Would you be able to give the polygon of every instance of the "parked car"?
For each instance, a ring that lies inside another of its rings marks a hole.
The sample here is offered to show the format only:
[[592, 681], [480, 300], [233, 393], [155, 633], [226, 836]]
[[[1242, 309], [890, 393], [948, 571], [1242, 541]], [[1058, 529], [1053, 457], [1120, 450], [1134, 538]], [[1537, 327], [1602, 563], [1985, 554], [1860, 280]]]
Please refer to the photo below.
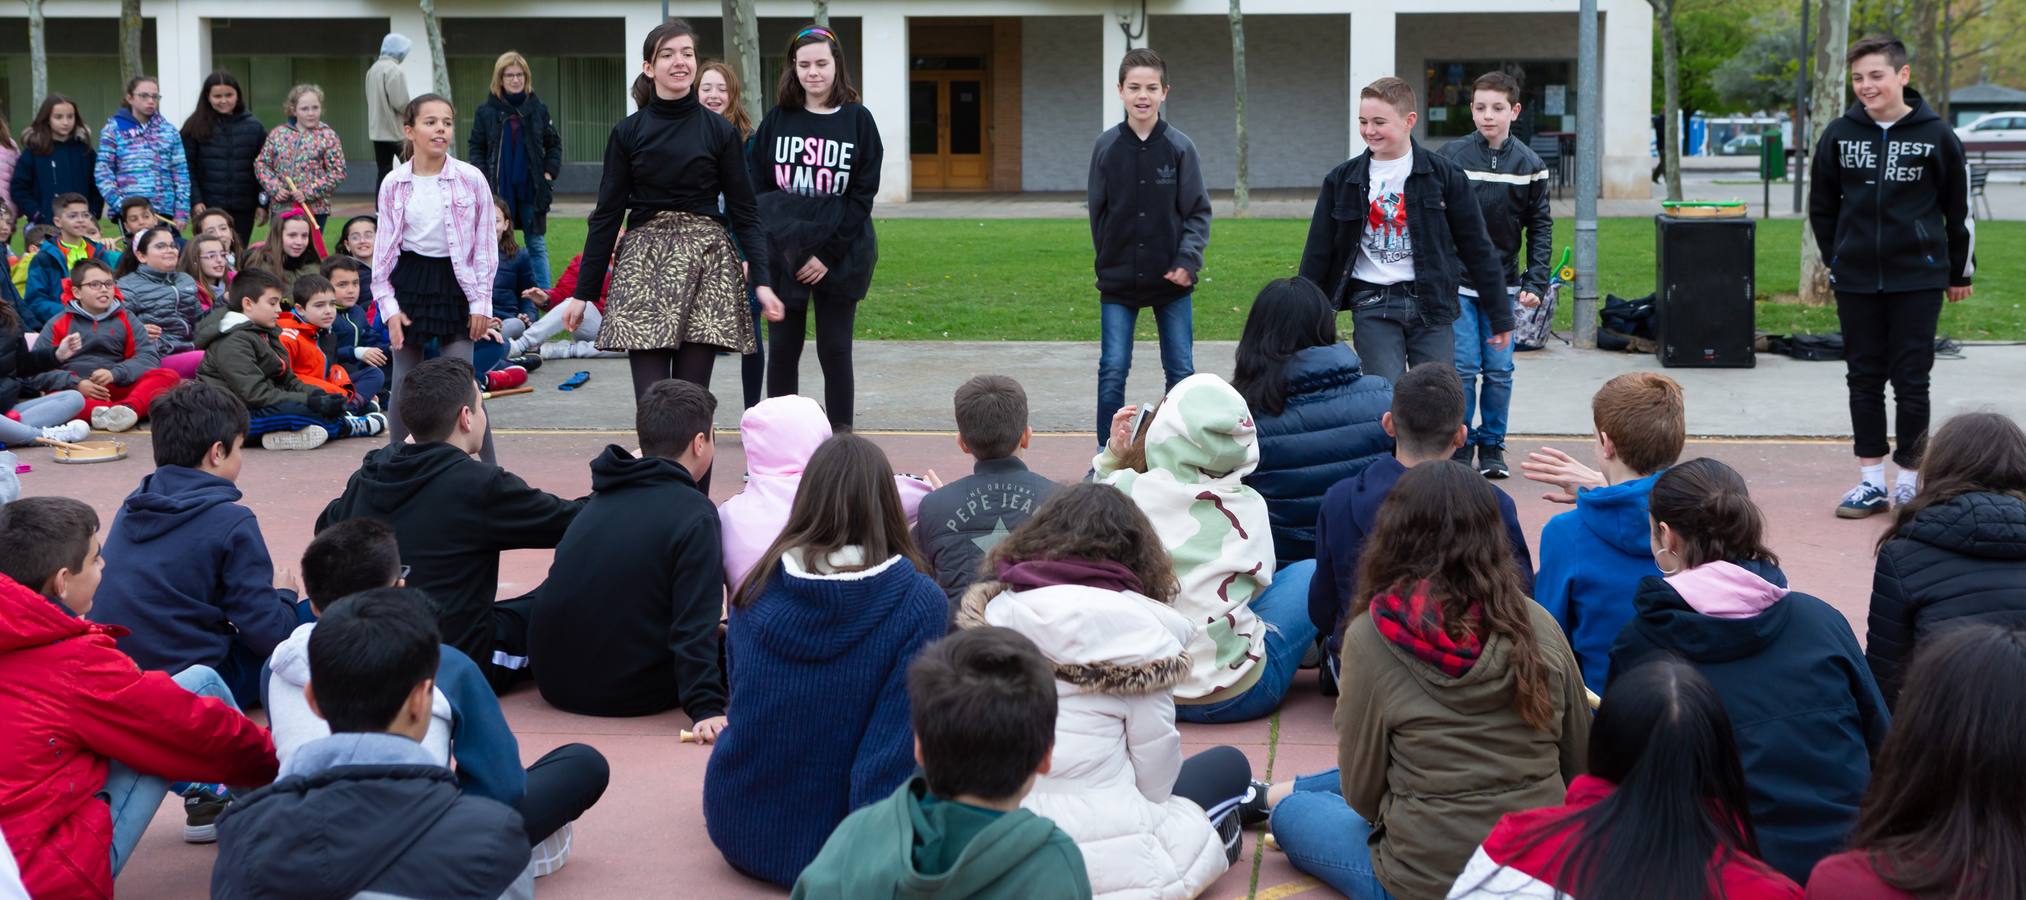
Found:
[[1724, 142], [1719, 151], [1719, 155], [1729, 156], [1748, 155], [1754, 155], [1758, 154], [1763, 143], [1763, 136], [1758, 133], [1747, 132], [1735, 135]]
[[2026, 111], [2009, 111], [1985, 114], [1964, 127], [1955, 130], [1967, 151], [1974, 152], [1981, 150], [2026, 150]]

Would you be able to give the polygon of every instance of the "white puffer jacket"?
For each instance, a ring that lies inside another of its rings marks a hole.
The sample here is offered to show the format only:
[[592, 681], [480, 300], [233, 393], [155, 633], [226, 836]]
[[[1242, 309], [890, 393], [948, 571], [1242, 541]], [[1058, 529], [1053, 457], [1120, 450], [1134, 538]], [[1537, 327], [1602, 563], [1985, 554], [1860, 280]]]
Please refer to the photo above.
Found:
[[982, 582], [966, 593], [958, 618], [959, 627], [1002, 626], [1032, 639], [1055, 666], [1059, 698], [1052, 766], [1023, 801], [1022, 807], [1051, 819], [1080, 846], [1095, 897], [1173, 900], [1197, 896], [1228, 869], [1223, 846], [1201, 807], [1171, 792], [1183, 761], [1171, 690], [1188, 676], [1191, 661], [1183, 648], [1194, 629], [1180, 613], [1140, 594], [1065, 584], [1015, 592], [996, 582]]

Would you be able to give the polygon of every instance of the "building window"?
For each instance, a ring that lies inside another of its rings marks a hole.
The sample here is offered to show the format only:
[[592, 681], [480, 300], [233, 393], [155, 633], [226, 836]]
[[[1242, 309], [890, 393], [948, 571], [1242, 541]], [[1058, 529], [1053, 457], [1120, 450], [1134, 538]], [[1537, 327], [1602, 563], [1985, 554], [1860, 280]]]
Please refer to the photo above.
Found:
[[1422, 119], [1427, 137], [1438, 138], [1465, 136], [1475, 129], [1471, 113], [1472, 85], [1481, 74], [1502, 70], [1518, 79], [1522, 88], [1521, 112], [1513, 127], [1513, 134], [1524, 140], [1543, 132], [1574, 132], [1576, 125], [1575, 66], [1573, 60], [1481, 60], [1473, 61], [1430, 61], [1426, 68], [1426, 86]]

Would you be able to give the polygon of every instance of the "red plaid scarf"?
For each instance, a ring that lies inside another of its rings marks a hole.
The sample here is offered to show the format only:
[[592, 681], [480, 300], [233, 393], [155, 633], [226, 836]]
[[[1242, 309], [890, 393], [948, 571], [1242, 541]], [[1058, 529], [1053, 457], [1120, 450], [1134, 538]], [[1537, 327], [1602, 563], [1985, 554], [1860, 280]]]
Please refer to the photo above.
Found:
[[[1382, 593], [1374, 598], [1370, 608], [1376, 628], [1383, 637], [1449, 676], [1458, 677], [1468, 673], [1482, 652], [1482, 639], [1467, 628], [1461, 640], [1451, 638], [1445, 631], [1441, 604], [1429, 596], [1427, 581], [1416, 583], [1412, 595], [1403, 599], [1395, 590]], [[1474, 626], [1481, 616], [1480, 604], [1472, 603], [1465, 612], [1466, 623]]]

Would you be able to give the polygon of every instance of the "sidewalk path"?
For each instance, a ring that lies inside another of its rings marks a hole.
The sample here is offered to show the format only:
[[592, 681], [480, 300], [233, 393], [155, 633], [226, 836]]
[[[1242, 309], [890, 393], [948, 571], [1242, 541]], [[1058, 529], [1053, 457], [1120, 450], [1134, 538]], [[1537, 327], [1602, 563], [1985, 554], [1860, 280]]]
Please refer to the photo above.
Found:
[[[1687, 395], [1689, 433], [1696, 436], [1840, 438], [1850, 433], [1842, 362], [1803, 362], [1762, 353], [1753, 369], [1662, 369], [1652, 356], [1558, 348], [1519, 354], [1510, 427], [1515, 434], [1581, 436], [1591, 432], [1589, 398], [1603, 382], [1620, 373], [1642, 370], [1663, 371], [1683, 384]], [[862, 431], [943, 432], [953, 428], [951, 403], [955, 388], [975, 373], [1000, 373], [1019, 378], [1029, 395], [1030, 423], [1037, 433], [1095, 432], [1095, 342], [923, 342], [861, 341], [854, 348], [858, 394], [855, 425]], [[540, 430], [599, 429], [630, 430], [633, 425], [632, 393], [625, 360], [550, 360], [530, 380], [536, 392], [499, 400], [489, 408], [496, 428]], [[2026, 422], [2026, 393], [2019, 390], [2019, 373], [2026, 372], [2026, 346], [1967, 346], [1962, 359], [1937, 361], [1932, 379], [1935, 420], [1959, 412], [1989, 408]], [[719, 428], [736, 430], [743, 405], [736, 358], [721, 357], [714, 376]], [[1164, 393], [1156, 344], [1138, 343], [1126, 402], [1149, 402]], [[1235, 342], [1203, 342], [1195, 344], [1196, 370], [1230, 376]], [[800, 391], [807, 396], [822, 397], [822, 376], [812, 351], [803, 360]], [[579, 370], [592, 372], [592, 381], [575, 393], [554, 390], [557, 383]]]

